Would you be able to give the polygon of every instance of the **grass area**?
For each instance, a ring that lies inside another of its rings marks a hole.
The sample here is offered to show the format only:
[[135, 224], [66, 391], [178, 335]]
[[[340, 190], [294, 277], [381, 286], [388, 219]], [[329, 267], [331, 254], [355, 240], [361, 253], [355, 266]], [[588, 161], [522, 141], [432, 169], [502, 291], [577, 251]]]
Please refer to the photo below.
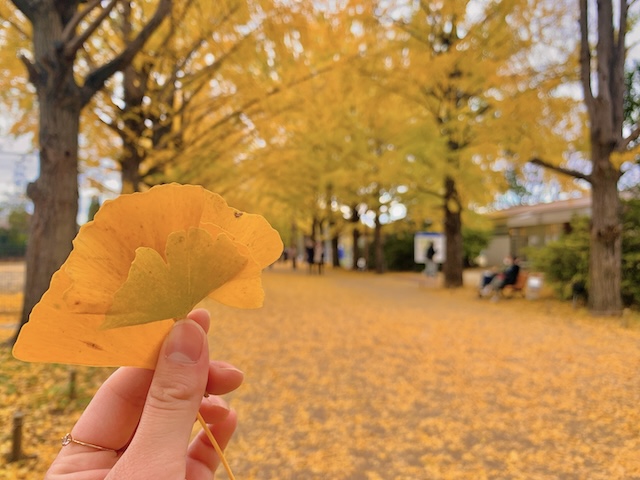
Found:
[[[114, 369], [81, 367], [53, 364], [24, 363], [13, 358], [10, 349], [4, 344], [13, 335], [15, 327], [19, 320], [19, 314], [22, 304], [22, 293], [0, 294], [0, 381], [0, 474], [0, 478], [8, 480], [26, 480], [43, 478], [47, 468], [59, 450], [62, 437], [69, 431], [90, 400], [98, 387]], [[14, 419], [16, 415], [22, 415], [23, 429], [23, 443], [22, 448], [25, 458], [17, 462], [8, 463], [6, 457], [13, 449], [12, 435]]]
[[[71, 428], [97, 388], [112, 370], [51, 364], [34, 364], [21, 362], [14, 359], [6, 346], [1, 346], [0, 351], [0, 422], [2, 426], [0, 432], [0, 478], [8, 480], [43, 478], [44, 474], [60, 447], [60, 440]], [[22, 450], [26, 458], [17, 462], [7, 463], [5, 455], [12, 451], [12, 425], [17, 414], [23, 414], [23, 445]], [[3, 337], [1, 341], [8, 337], [7, 333], [13, 333], [12, 329], [0, 328]], [[6, 316], [0, 316], [0, 326], [8, 325]], [[75, 372], [75, 382], [71, 384], [72, 372]], [[15, 324], [15, 317], [10, 323]]]

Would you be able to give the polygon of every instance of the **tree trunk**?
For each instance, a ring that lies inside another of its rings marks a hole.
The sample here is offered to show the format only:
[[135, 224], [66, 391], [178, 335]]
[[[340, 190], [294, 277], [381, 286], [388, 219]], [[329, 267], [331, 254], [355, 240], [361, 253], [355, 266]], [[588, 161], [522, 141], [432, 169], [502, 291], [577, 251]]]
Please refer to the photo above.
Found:
[[385, 269], [384, 248], [382, 234], [381, 230], [382, 226], [379, 220], [379, 215], [376, 215], [375, 223], [374, 236], [374, 250], [376, 266], [376, 273], [380, 274], [384, 273]]
[[[72, 247], [72, 241], [77, 232], [78, 195], [77, 140], [79, 113], [56, 106], [56, 102], [40, 103], [41, 114], [40, 141], [40, 174], [38, 179], [28, 187], [28, 194], [34, 205], [26, 256], [26, 279], [22, 314], [19, 327], [13, 340], [17, 339], [20, 328], [25, 324], [32, 309], [48, 288], [52, 275], [64, 262]], [[51, 121], [57, 125], [55, 134], [50, 133]]]
[[78, 196], [78, 137], [80, 113], [83, 106], [79, 90], [73, 78], [73, 70], [63, 56], [54, 54], [50, 48], [60, 36], [62, 27], [55, 11], [43, 8], [34, 23], [34, 51], [36, 58], [53, 63], [53, 67], [46, 71], [39, 70], [36, 75], [32, 74], [39, 100], [39, 178], [28, 186], [27, 193], [34, 205], [26, 254], [26, 277], [22, 312], [20, 322], [12, 341], [16, 340], [21, 328], [27, 321], [32, 309], [47, 289], [53, 273], [62, 265], [72, 248], [72, 241], [77, 232]]
[[362, 255], [360, 251], [359, 244], [360, 233], [357, 227], [354, 226], [352, 234], [353, 248], [352, 263], [352, 267], [353, 271], [358, 270], [358, 260]]
[[340, 267], [339, 248], [339, 239], [338, 235], [334, 235], [331, 239], [332, 253], [332, 265], [335, 269]]
[[298, 245], [298, 236], [297, 227], [296, 223], [292, 221], [291, 226], [291, 231], [290, 250], [292, 265], [292, 269], [295, 270], [297, 269]]
[[452, 177], [445, 177], [445, 184], [444, 211], [444, 224], [446, 248], [446, 258], [443, 266], [444, 284], [445, 288], [457, 288], [463, 286], [463, 255], [462, 234], [461, 205], [455, 182]]
[[[122, 112], [122, 117], [125, 128], [120, 134], [123, 144], [122, 155], [119, 162], [121, 167], [121, 180], [122, 186], [121, 193], [127, 194], [139, 191], [141, 178], [140, 167], [146, 156], [146, 152], [140, 147], [139, 143], [145, 128], [142, 107], [146, 87], [147, 75], [139, 73], [131, 63], [123, 71], [123, 97], [125, 106]], [[132, 35], [132, 30], [130, 22], [131, 7], [129, 2], [124, 2], [124, 11], [122, 21], [123, 35], [125, 39], [130, 39]]]
[[137, 151], [137, 146], [130, 142], [128, 142], [123, 144], [123, 154], [120, 161], [121, 173], [121, 181], [122, 185], [121, 189], [121, 193], [126, 194], [138, 192], [140, 188], [140, 165], [142, 161]]
[[619, 173], [611, 164], [609, 157], [610, 153], [604, 148], [598, 146], [592, 138], [592, 160], [594, 167], [592, 178], [592, 214], [590, 238], [589, 305], [591, 312], [596, 315], [618, 315], [622, 312], [621, 289], [621, 270], [622, 238], [621, 204], [617, 188]]
[[93, 69], [77, 85], [74, 68], [77, 52], [100, 23], [94, 22], [90, 12], [84, 20], [87, 24], [83, 34], [75, 35], [82, 15], [78, 11], [78, 3], [85, 3], [87, 8], [95, 9], [97, 21], [102, 14], [108, 15], [116, 1], [103, 6], [98, 2], [80, 2], [76, 0], [40, 0], [36, 2], [14, 0], [15, 6], [22, 11], [32, 24], [33, 40], [33, 59], [23, 58], [23, 62], [27, 68], [30, 82], [35, 86], [39, 107], [39, 129], [40, 169], [39, 178], [27, 188], [27, 193], [34, 205], [26, 256], [26, 281], [21, 320], [12, 341], [16, 340], [32, 309], [47, 289], [52, 275], [62, 264], [70, 252], [77, 229], [78, 197], [78, 136], [81, 110], [93, 95], [102, 88], [109, 77], [126, 66], [158, 27], [171, 8], [171, 0], [160, 0], [156, 12], [133, 40], [128, 41], [125, 49], [104, 65]]

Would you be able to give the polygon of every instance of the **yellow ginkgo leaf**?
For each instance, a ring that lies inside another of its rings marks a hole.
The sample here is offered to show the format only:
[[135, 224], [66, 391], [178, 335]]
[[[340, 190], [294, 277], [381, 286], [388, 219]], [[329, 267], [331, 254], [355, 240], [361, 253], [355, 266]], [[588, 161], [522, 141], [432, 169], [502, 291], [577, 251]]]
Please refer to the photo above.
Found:
[[174, 232], [168, 236], [166, 248], [166, 262], [159, 253], [148, 247], [138, 248], [127, 279], [120, 289], [115, 293], [113, 302], [106, 315], [102, 328], [114, 328], [152, 322], [170, 318], [184, 318], [202, 299], [237, 275], [247, 263], [248, 259], [240, 254], [228, 236], [221, 234], [214, 240], [207, 231], [192, 227], [188, 232]]
[[105, 203], [93, 220], [81, 228], [68, 258], [52, 279], [50, 287], [33, 310], [14, 347], [14, 356], [23, 360], [92, 365], [154, 367], [159, 348], [172, 323], [170, 319], [184, 317], [191, 308], [207, 296], [227, 305], [243, 308], [256, 308], [262, 305], [264, 295], [261, 283], [261, 271], [280, 256], [283, 246], [278, 234], [263, 217], [239, 211], [228, 206], [221, 197], [198, 186], [171, 184], [154, 187], [147, 192], [124, 195]]
[[[74, 242], [74, 249], [63, 266], [73, 281], [71, 288], [65, 294], [65, 300], [71, 309], [80, 313], [94, 313], [105, 312], [111, 305], [115, 291], [119, 289], [126, 279], [137, 248], [142, 247], [152, 248], [164, 257], [167, 237], [171, 232], [184, 231], [191, 227], [203, 228], [214, 236], [223, 231], [254, 261], [246, 263], [247, 275], [240, 275], [232, 281], [244, 294], [240, 303], [236, 295], [221, 298], [217, 295], [216, 300], [227, 305], [240, 308], [256, 308], [262, 305], [262, 285], [254, 279], [259, 278], [261, 270], [275, 261], [281, 255], [283, 247], [280, 237], [264, 218], [258, 215], [241, 212], [228, 206], [222, 197], [199, 186], [171, 184], [153, 187], [147, 192], [120, 196], [116, 200], [106, 202], [96, 215], [94, 221], [83, 226]], [[226, 289], [234, 289], [230, 284]]]
[[61, 300], [63, 292], [70, 286], [71, 280], [63, 269], [54, 274], [49, 289], [32, 311], [29, 321], [22, 328], [18, 339], [13, 348], [13, 355], [22, 361], [60, 363], [99, 366], [133, 366], [154, 369], [161, 343], [175, 321], [169, 320], [115, 329], [102, 330], [101, 326], [105, 319], [104, 314], [82, 314], [71, 312]]

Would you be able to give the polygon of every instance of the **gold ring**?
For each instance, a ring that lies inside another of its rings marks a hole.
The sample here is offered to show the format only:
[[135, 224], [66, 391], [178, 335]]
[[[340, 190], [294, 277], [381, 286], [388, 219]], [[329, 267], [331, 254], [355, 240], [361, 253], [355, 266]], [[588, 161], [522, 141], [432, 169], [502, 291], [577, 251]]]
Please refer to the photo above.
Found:
[[114, 449], [104, 447], [94, 444], [86, 442], [81, 441], [74, 438], [71, 433], [67, 433], [62, 440], [62, 445], [63, 447], [73, 443], [102, 451], [109, 451], [113, 452], [118, 456], [118, 451]]

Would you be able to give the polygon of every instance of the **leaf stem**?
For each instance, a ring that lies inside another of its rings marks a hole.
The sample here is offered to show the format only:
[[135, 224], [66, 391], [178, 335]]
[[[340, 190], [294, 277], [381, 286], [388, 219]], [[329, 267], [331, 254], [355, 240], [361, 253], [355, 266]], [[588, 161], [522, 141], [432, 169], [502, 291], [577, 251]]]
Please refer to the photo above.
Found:
[[222, 464], [230, 480], [235, 480], [235, 478], [221, 448], [220, 447], [200, 412], [197, 413], [197, 418], [203, 429], [210, 441], [219, 457]]

